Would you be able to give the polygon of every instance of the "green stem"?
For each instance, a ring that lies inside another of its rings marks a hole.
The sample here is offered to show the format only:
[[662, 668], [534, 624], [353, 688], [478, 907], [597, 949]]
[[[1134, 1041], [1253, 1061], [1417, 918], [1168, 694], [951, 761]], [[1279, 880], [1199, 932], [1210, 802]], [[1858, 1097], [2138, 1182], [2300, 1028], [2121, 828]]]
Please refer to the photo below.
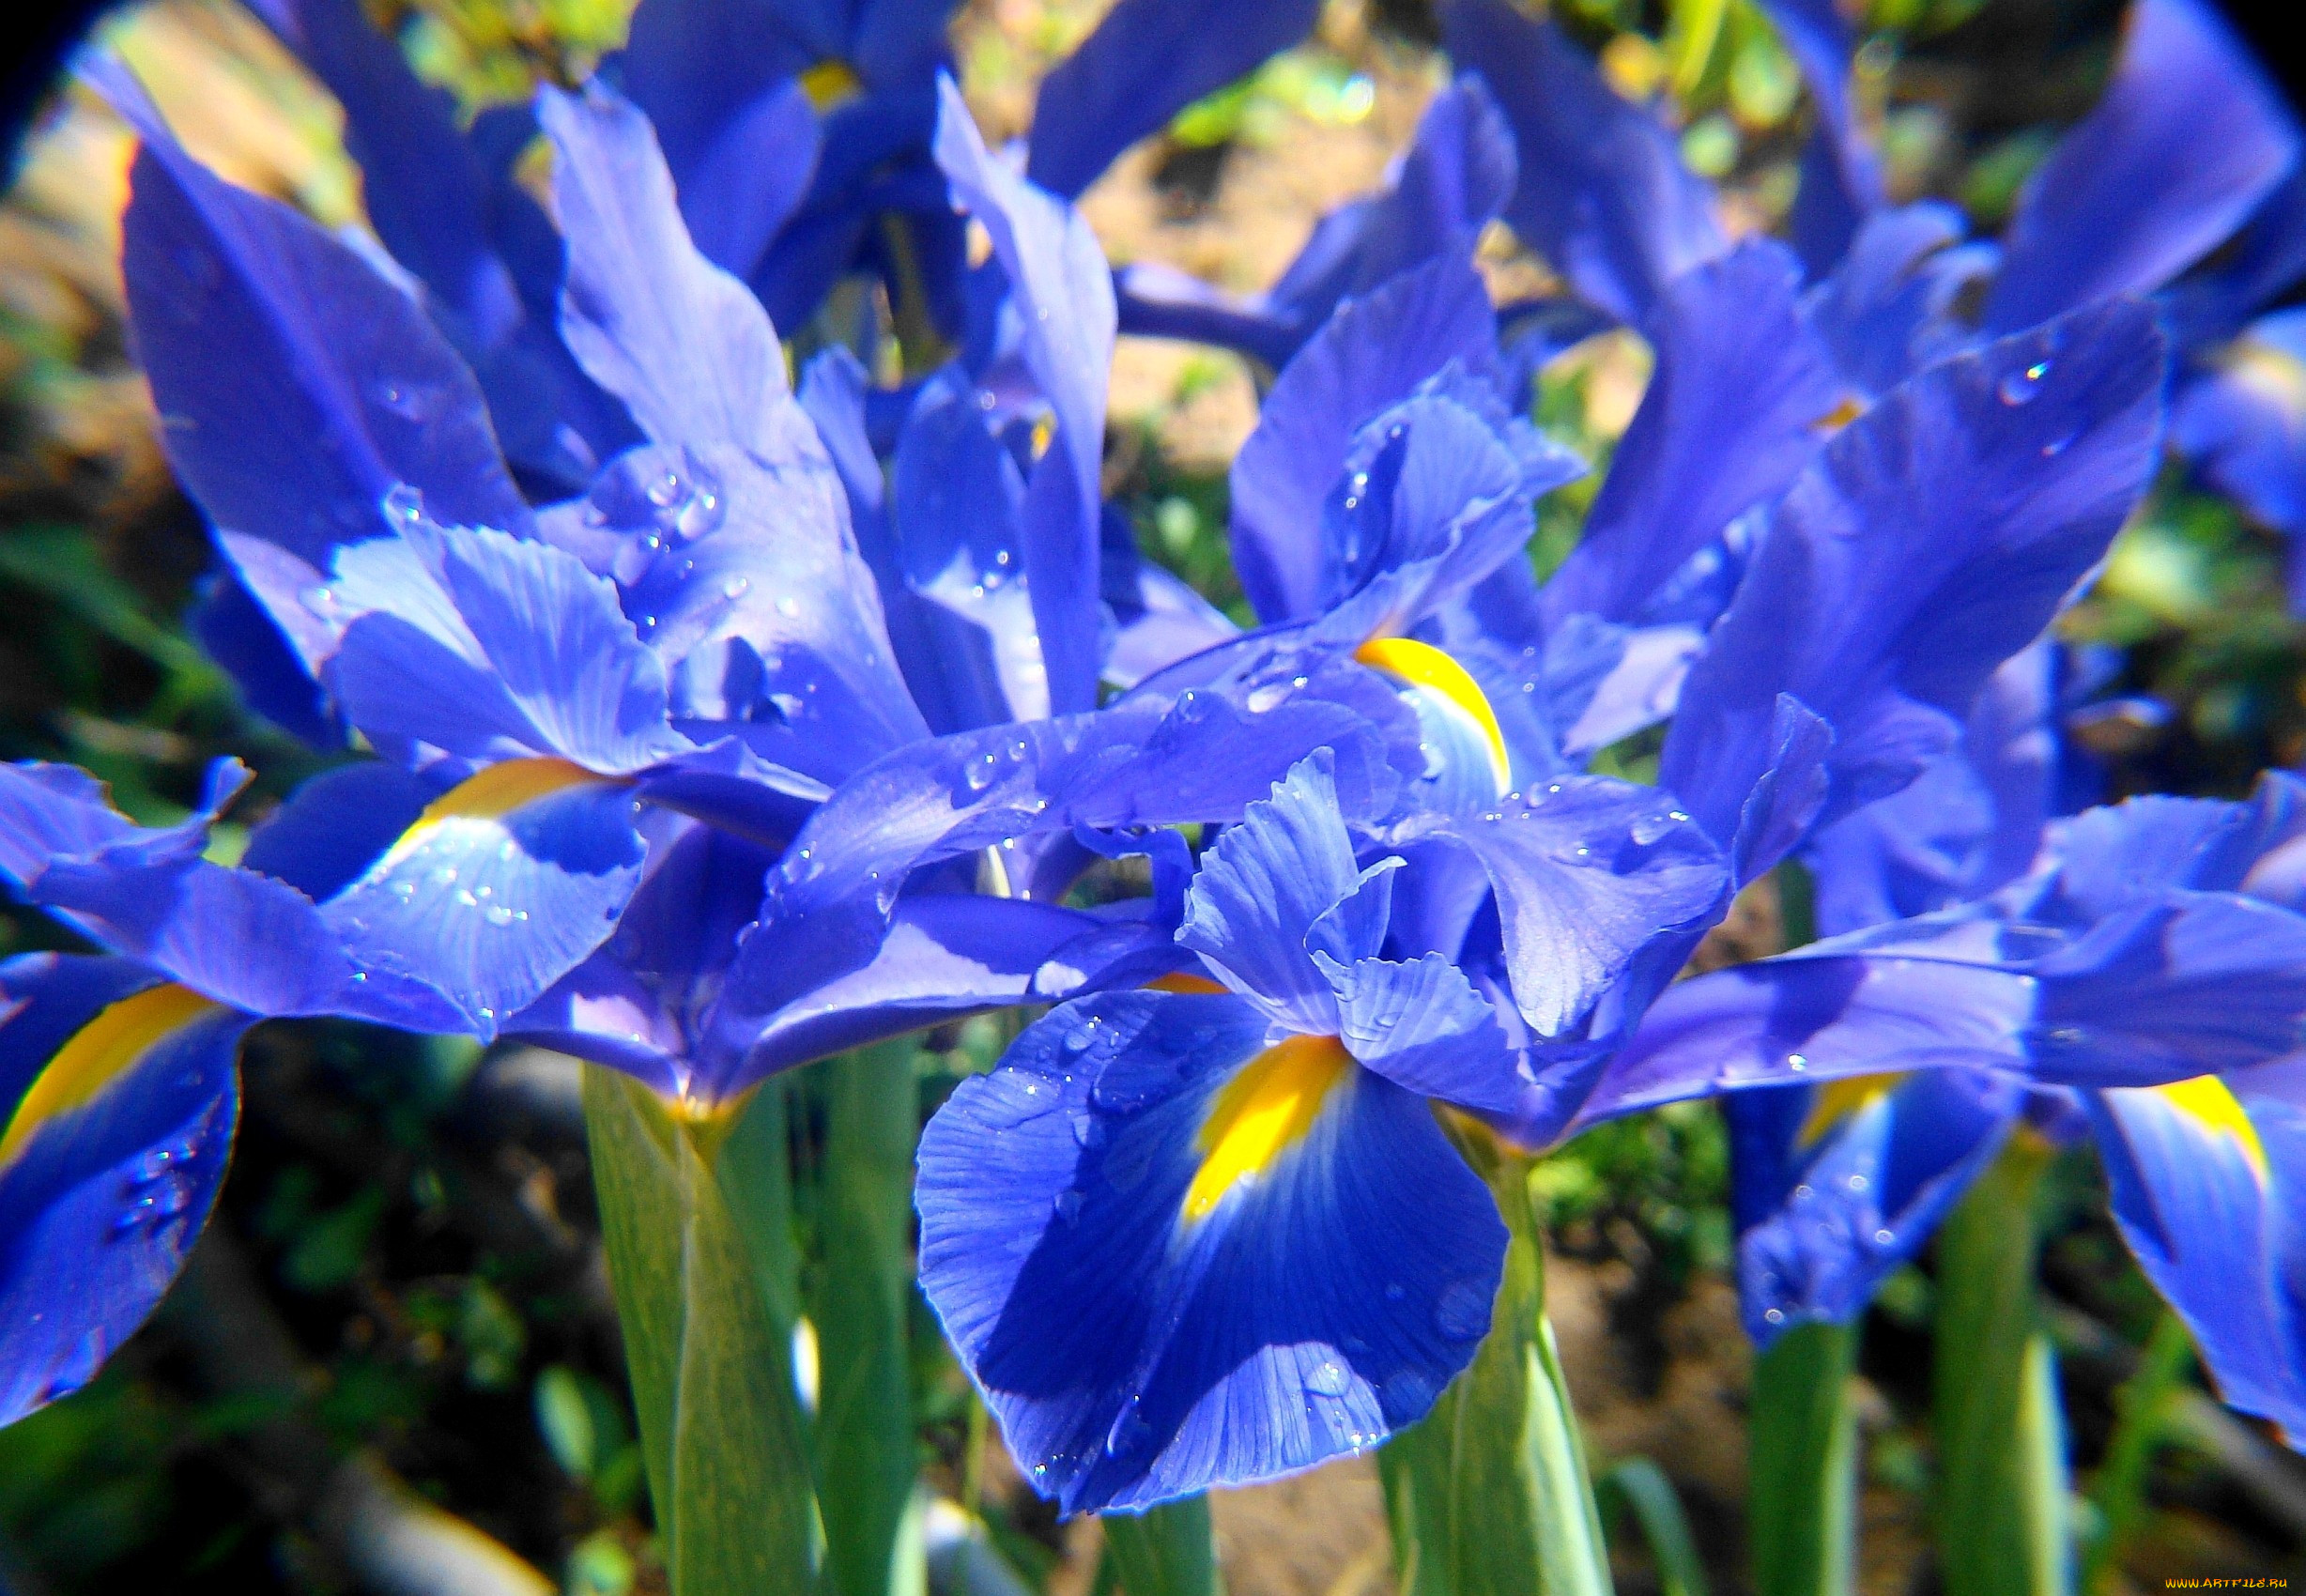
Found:
[[1210, 1513], [1206, 1497], [1198, 1496], [1165, 1503], [1140, 1515], [1108, 1514], [1101, 1519], [1108, 1560], [1127, 1596], [1223, 1596], [1218, 1569]]
[[2194, 1351], [2182, 1320], [2166, 1310], [2155, 1327], [2139, 1368], [2115, 1394], [2116, 1423], [2091, 1493], [2101, 1528], [2090, 1551], [2080, 1588], [2093, 1593], [2112, 1587], [2121, 1553], [2146, 1514], [2147, 1478], [2153, 1455], [2165, 1439], [2185, 1390]]
[[792, 1379], [790, 1296], [778, 1300], [777, 1281], [792, 1278], [785, 1164], [764, 1153], [782, 1144], [782, 1096], [767, 1092], [710, 1119], [686, 1118], [629, 1076], [587, 1064], [584, 1100], [598, 1205], [670, 1589], [677, 1596], [715, 1596], [736, 1590], [809, 1591], [815, 1585], [815, 1510], [806, 1431]]
[[1936, 1524], [1941, 1577], [1948, 1596], [2063, 1596], [2074, 1588], [2063, 1421], [2049, 1343], [2040, 1327], [2036, 1284], [2037, 1193], [2053, 1154], [2038, 1138], [2021, 1132], [1966, 1194], [1941, 1229], [1937, 1252], [1934, 1402], [1938, 1469]]
[[1749, 1520], [1756, 1590], [1762, 1596], [1850, 1596], [1852, 1582], [1857, 1450], [1855, 1422], [1850, 1389], [1857, 1335], [1855, 1326], [1806, 1323], [1784, 1333], [1756, 1359], [1749, 1423]]
[[1398, 1586], [1405, 1596], [1607, 1596], [1611, 1586], [1598, 1511], [1551, 1327], [1545, 1317], [1542, 1232], [1529, 1196], [1530, 1159], [1483, 1136], [1468, 1136], [1465, 1151], [1491, 1187], [1510, 1233], [1505, 1266], [1489, 1331], [1470, 1366], [1443, 1394], [1424, 1421], [1391, 1441], [1379, 1456], [1394, 1540]]
[[920, 1588], [923, 1549], [907, 1512], [915, 1493], [918, 1457], [911, 1398], [908, 1327], [913, 1279], [911, 1223], [912, 1162], [919, 1126], [915, 1044], [910, 1039], [869, 1048], [824, 1062], [814, 1072], [826, 1126], [816, 1230], [820, 1258], [811, 1307], [819, 1345], [818, 1460], [828, 1565], [842, 1596], [876, 1596]]

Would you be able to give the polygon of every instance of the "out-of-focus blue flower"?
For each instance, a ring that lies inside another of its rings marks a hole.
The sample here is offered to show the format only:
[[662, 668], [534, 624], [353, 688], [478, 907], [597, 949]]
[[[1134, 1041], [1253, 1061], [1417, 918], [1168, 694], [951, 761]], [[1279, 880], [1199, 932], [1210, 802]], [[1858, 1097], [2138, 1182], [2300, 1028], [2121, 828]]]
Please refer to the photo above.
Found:
[[[1422, 1415], [1485, 1332], [1504, 1248], [1503, 1225], [1422, 1099], [1495, 1112], [1517, 1100], [1522, 1062], [1506, 1016], [1441, 952], [1403, 949], [1391, 905], [1402, 855], [1359, 861], [1326, 749], [1298, 766], [1205, 854], [1175, 941], [1196, 959], [1200, 989], [1111, 994], [1067, 1004], [1025, 1033], [992, 1075], [963, 1084], [924, 1134], [918, 1188], [924, 1287], [1037, 1488], [1069, 1511], [1141, 1508], [1210, 1486], [1268, 1478], [1373, 1445]], [[1610, 921], [1609, 886], [1653, 909], [1650, 872], [1581, 863], [1561, 841], [1575, 830], [1580, 855], [1622, 856], [1665, 808], [1654, 793], [1644, 804], [1531, 813], [1557, 836], [1556, 898]], [[1624, 948], [1565, 974], [1564, 1007], [1589, 1007], [1623, 965]]]
[[[238, 1105], [235, 1051], [249, 1025], [271, 1016], [338, 1015], [430, 1031], [460, 1028], [463, 1015], [443, 989], [455, 965], [411, 969], [400, 945], [378, 949], [364, 920], [360, 883], [331, 878], [320, 852], [268, 825], [251, 842], [248, 867], [228, 868], [203, 858], [211, 822], [249, 777], [230, 760], [211, 769], [201, 809], [174, 827], [141, 828], [111, 808], [100, 783], [69, 766], [0, 765], [0, 882], [105, 950], [104, 956], [31, 954], [0, 967], [0, 1425], [80, 1387], [159, 1302], [202, 1227], [228, 1159]], [[389, 792], [323, 777], [336, 822], [348, 831], [395, 829]]]

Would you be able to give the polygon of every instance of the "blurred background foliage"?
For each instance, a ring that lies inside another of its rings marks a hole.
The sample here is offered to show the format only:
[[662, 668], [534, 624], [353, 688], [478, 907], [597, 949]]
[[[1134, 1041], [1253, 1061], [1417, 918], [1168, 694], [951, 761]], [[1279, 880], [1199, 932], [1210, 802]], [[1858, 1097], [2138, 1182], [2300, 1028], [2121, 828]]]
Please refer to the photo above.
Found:
[[[0, 1434], [0, 1589], [330, 1592], [351, 1588], [337, 1518], [350, 1482], [369, 1481], [486, 1530], [570, 1593], [648, 1591], [658, 1577], [587, 1172], [573, 1068], [538, 1051], [406, 1039], [346, 1024], [270, 1024], [247, 1046], [244, 1130], [217, 1223], [170, 1305], [86, 1390]], [[124, 808], [150, 822], [181, 815], [207, 760], [231, 750], [261, 773], [217, 844], [228, 855], [269, 805], [324, 761], [249, 714], [178, 624], [208, 560], [203, 529], [168, 477], [123, 326], [116, 255], [130, 139], [88, 96], [60, 85], [16, 164], [0, 221], [0, 758], [70, 759], [104, 775]], [[1696, 1103], [1591, 1131], [1541, 1166], [1536, 1188], [1557, 1252], [1551, 1303], [1597, 1460], [1653, 1456], [1682, 1493], [1717, 1590], [1740, 1587], [1746, 1351], [1728, 1280], [1727, 1142], [1715, 1111]], [[2044, 1184], [2045, 1265], [2098, 1589], [2149, 1589], [2168, 1576], [2306, 1573], [2306, 1469], [2206, 1398], [2178, 1336], [2105, 1223], [2094, 1167], [2071, 1157]], [[1084, 204], [1115, 259], [1161, 258], [1239, 289], [1270, 283], [1321, 210], [1374, 184], [1440, 74], [1428, 0], [1331, 0], [1314, 38], [1183, 114], [1093, 190]], [[2283, 611], [2282, 545], [2173, 476], [2139, 514], [2066, 632], [2125, 650], [2120, 690], [2161, 698], [2165, 724], [2110, 719], [2093, 730], [2114, 789], [2240, 795], [2258, 769], [2306, 756], [2306, 637]], [[1897, 196], [1955, 199], [1990, 232], [2061, 126], [2087, 108], [2110, 67], [2114, 0], [1868, 0], [1858, 84]], [[1793, 64], [1749, 0], [1558, 0], [1557, 12], [1626, 96], [1657, 103], [1743, 231], [1783, 221], [1808, 114]], [[232, 0], [161, 0], [115, 12], [102, 28], [204, 160], [337, 229], [361, 226], [360, 185], [331, 101]], [[1145, 550], [1246, 620], [1225, 550], [1226, 463], [1253, 421], [1261, 375], [1228, 354], [1126, 339], [1116, 362], [1106, 488], [1131, 514]], [[1929, 1590], [1928, 1260], [1885, 1288], [1864, 1333], [1864, 1589]], [[469, 113], [585, 73], [623, 34], [626, 0], [380, 0], [370, 12]], [[1219, 1501], [1220, 1537], [1238, 1596], [1367, 1596], [1390, 1588], [1377, 1490], [1365, 1459]], [[916, 1406], [932, 1489], [986, 1516], [1002, 1549], [1059, 1596], [1106, 1589], [1094, 1523], [1062, 1526], [1022, 1486], [916, 1300]], [[965, 90], [992, 132], [1022, 132], [1038, 76], [1094, 24], [1101, 0], [967, 0], [952, 33]], [[1603, 464], [1649, 375], [1639, 341], [1619, 332], [1580, 345], [1545, 372], [1537, 420]], [[919, 1056], [923, 1113], [998, 1054], [1013, 1021], [983, 1019], [934, 1034]], [[1789, 919], [1766, 882], [1716, 935], [1709, 961], [1775, 951]], [[789, 1082], [803, 1240], [812, 1224], [816, 1082]], [[1591, 497], [1592, 478], [1544, 504], [1532, 557], [1558, 561]], [[1499, 233], [1482, 253], [1499, 295], [1545, 286], [1545, 271]], [[0, 906], [0, 956], [69, 943], [39, 916]], [[1660, 1588], [1630, 1534], [1617, 1571], [1630, 1592]]]

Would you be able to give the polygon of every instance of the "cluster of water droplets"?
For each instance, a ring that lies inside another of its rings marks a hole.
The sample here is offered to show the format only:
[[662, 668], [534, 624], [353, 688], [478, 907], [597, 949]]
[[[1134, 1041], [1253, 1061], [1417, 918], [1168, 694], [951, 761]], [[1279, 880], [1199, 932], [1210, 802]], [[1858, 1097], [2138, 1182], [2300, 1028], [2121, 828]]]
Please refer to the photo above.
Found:
[[123, 1180], [122, 1205], [111, 1223], [114, 1239], [148, 1239], [180, 1220], [195, 1201], [203, 1179], [193, 1165], [202, 1146], [197, 1133], [192, 1133], [148, 1149], [135, 1159]]

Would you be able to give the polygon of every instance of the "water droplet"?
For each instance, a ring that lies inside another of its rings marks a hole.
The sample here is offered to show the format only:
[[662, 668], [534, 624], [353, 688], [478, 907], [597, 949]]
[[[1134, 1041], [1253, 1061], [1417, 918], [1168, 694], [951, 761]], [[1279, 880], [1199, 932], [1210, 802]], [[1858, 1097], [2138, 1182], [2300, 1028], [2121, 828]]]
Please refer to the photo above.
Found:
[[1334, 1358], [1324, 1358], [1304, 1374], [1303, 1385], [1308, 1391], [1324, 1396], [1342, 1397], [1351, 1389], [1352, 1382], [1351, 1375], [1345, 1366]]
[[423, 500], [421, 491], [407, 483], [396, 483], [386, 492], [380, 504], [386, 519], [397, 529], [405, 531], [422, 524], [424, 519]]
[[1110, 1428], [1103, 1448], [1110, 1456], [1122, 1457], [1136, 1451], [1150, 1438], [1151, 1427], [1141, 1414], [1137, 1401], [1133, 1398], [1122, 1408]]
[[1807, 1202], [1813, 1199], [1815, 1195], [1814, 1189], [1805, 1183], [1796, 1185], [1791, 1195], [1796, 1202]]
[[1776, 1308], [1766, 1310], [1763, 1316], [1766, 1322], [1774, 1325], [1783, 1323], [1785, 1315], [1782, 1310]]
[[796, 619], [800, 612], [798, 603], [791, 595], [783, 595], [776, 600], [775, 606], [779, 615], [789, 619]]
[[502, 928], [513, 924], [515, 920], [515, 912], [501, 904], [490, 903], [484, 911], [484, 916], [487, 923], [494, 927]]
[[1896, 1239], [1893, 1231], [1886, 1229], [1877, 1229], [1873, 1234], [1873, 1240], [1877, 1245], [1885, 1247], [1893, 1244]]
[[730, 577], [722, 584], [720, 591], [725, 599], [735, 600], [748, 591], [750, 584], [748, 578], [740, 575]]
[[1435, 1308], [1435, 1325], [1442, 1335], [1453, 1340], [1475, 1340], [1486, 1332], [1489, 1319], [1492, 1293], [1482, 1281], [1462, 1279], [1444, 1290]]
[[2005, 404], [2016, 406], [2027, 403], [2037, 396], [2040, 385], [2051, 371], [2051, 362], [2046, 359], [2025, 367], [2012, 370], [2004, 376], [1999, 385], [1999, 395]]
[[1859, 1174], [1852, 1174], [1847, 1177], [1846, 1184], [1849, 1189], [1854, 1192], [1862, 1192], [1868, 1189], [1869, 1182], [1866, 1175]]
[[1068, 1189], [1062, 1192], [1053, 1200], [1053, 1206], [1056, 1219], [1069, 1226], [1077, 1221], [1083, 1203], [1083, 1193], [1077, 1189]]
[[1797, 1073], [1806, 1071], [1809, 1062], [1805, 1055], [1799, 1052], [1793, 1052], [1787, 1056], [1786, 1063], [1789, 1069]]

